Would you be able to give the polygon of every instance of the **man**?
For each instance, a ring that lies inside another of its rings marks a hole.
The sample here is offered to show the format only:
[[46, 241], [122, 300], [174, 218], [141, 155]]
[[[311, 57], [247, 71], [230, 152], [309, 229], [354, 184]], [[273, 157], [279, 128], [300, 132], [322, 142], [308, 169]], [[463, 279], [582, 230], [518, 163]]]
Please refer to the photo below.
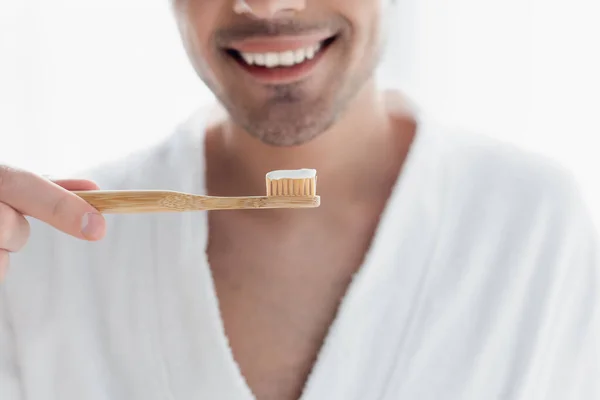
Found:
[[[598, 307], [598, 247], [594, 230], [573, 179], [551, 163], [483, 137], [451, 131], [412, 111], [398, 93], [384, 93], [375, 85], [374, 74], [382, 48], [383, 22], [388, 2], [357, 0], [287, 0], [207, 1], [175, 0], [172, 5], [186, 50], [199, 75], [215, 94], [226, 111], [221, 119], [203, 112], [191, 118], [167, 141], [122, 161], [87, 173], [104, 189], [165, 189], [224, 196], [264, 194], [264, 173], [278, 169], [316, 168], [322, 207], [310, 210], [231, 211], [103, 217], [68, 190], [96, 189], [96, 183], [80, 180], [50, 182], [23, 171], [3, 167], [0, 182], [0, 253], [4, 270], [12, 258], [0, 301], [0, 399], [238, 399], [242, 400], [391, 399], [600, 399], [596, 324]], [[30, 243], [23, 249], [30, 229], [23, 215], [34, 216]]]

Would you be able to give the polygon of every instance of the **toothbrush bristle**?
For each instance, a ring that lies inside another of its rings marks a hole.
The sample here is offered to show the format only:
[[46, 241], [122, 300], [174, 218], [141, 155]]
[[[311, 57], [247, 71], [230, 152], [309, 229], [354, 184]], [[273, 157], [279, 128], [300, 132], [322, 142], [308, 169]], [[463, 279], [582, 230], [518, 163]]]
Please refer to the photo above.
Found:
[[316, 177], [306, 178], [285, 178], [272, 180], [267, 177], [266, 181], [267, 191], [267, 196], [281, 196], [304, 197], [312, 197], [316, 196]]

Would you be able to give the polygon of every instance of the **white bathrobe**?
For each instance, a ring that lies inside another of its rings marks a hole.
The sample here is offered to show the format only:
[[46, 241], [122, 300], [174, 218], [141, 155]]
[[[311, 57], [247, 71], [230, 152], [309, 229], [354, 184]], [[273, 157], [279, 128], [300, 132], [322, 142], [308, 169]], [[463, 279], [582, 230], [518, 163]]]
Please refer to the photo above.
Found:
[[[302, 400], [473, 400], [600, 399], [597, 317], [600, 304], [598, 246], [590, 217], [571, 176], [550, 162], [481, 136], [449, 130], [427, 118], [421, 118], [415, 142], [384, 213], [366, 260], [349, 288], [304, 389]], [[224, 331], [205, 250], [208, 232], [206, 213], [108, 216], [108, 236], [100, 243], [80, 242], [33, 220], [32, 239], [24, 251], [13, 256], [12, 268], [0, 296], [0, 400], [250, 400], [254, 398], [236, 363]], [[168, 140], [130, 158], [93, 171], [90, 176], [106, 189], [171, 189], [197, 193], [204, 193], [203, 118], [199, 114], [186, 123]]]

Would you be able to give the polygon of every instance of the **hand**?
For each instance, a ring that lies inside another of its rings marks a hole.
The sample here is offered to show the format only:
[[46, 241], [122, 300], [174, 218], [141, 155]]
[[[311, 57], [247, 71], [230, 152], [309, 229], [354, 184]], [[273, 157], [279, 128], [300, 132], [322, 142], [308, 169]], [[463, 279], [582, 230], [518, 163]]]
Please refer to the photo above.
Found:
[[59, 230], [80, 239], [91, 241], [99, 240], [104, 236], [106, 227], [104, 219], [94, 208], [79, 197], [69, 191], [76, 190], [98, 190], [97, 185], [91, 181], [83, 180], [67, 180], [51, 181], [31, 173], [0, 164], [0, 282], [6, 274], [9, 264], [9, 255], [22, 249], [29, 238], [30, 226], [25, 216], [30, 216], [45, 222]]

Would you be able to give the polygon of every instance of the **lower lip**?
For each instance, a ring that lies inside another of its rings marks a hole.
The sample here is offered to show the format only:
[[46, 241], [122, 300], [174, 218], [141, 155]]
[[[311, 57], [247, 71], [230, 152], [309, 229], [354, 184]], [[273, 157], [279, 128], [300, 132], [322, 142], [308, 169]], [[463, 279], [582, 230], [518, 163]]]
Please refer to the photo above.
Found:
[[254, 65], [249, 65], [238, 59], [233, 57], [234, 62], [259, 83], [275, 85], [288, 84], [303, 80], [311, 74], [328, 51], [331, 46], [326, 46], [315, 55], [313, 59], [307, 60], [302, 63], [293, 66], [268, 68]]

